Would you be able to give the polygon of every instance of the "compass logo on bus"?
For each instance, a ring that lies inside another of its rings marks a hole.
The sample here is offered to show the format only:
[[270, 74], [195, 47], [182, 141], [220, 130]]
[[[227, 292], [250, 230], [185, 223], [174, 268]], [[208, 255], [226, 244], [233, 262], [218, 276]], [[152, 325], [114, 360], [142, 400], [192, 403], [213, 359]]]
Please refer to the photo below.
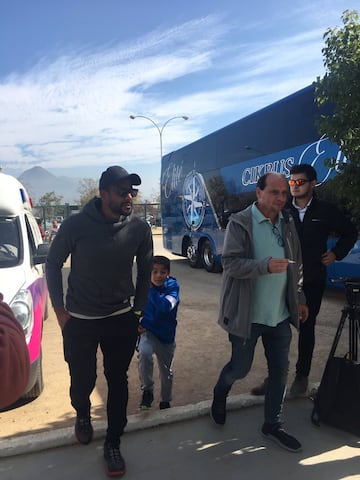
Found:
[[198, 229], [201, 225], [204, 218], [205, 212], [206, 198], [203, 179], [199, 173], [192, 171], [185, 177], [183, 187], [183, 215], [187, 226], [193, 230]]

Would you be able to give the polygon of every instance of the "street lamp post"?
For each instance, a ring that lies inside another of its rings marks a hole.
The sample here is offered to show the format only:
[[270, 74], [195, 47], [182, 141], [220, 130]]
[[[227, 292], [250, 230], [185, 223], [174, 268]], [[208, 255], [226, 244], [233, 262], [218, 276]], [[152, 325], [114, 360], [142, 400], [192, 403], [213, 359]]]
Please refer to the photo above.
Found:
[[165, 121], [165, 123], [160, 127], [154, 120], [149, 117], [142, 115], [130, 115], [130, 118], [134, 120], [134, 119], [139, 118], [143, 118], [151, 122], [157, 130], [159, 134], [160, 142], [160, 160], [162, 160], [163, 152], [163, 133], [164, 129], [169, 122], [175, 119], [179, 119], [188, 120], [189, 117], [185, 116], [176, 116], [172, 117]]

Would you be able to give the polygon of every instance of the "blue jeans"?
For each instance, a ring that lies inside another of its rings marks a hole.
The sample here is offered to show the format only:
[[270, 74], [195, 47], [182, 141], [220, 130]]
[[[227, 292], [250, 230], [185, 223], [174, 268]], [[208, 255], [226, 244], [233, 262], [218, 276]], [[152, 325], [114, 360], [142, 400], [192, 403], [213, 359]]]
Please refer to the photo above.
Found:
[[232, 347], [231, 359], [223, 368], [214, 389], [214, 395], [226, 396], [230, 390], [233, 383], [238, 379], [242, 379], [247, 375], [251, 368], [253, 360], [255, 348], [258, 339], [261, 335], [268, 366], [268, 385], [267, 392], [265, 396], [265, 422], [274, 424], [280, 422], [281, 418], [283, 403], [286, 390], [289, 362], [288, 357], [292, 333], [288, 319], [273, 327], [253, 323], [251, 330], [251, 337], [246, 339], [230, 334], [229, 337]]
[[161, 342], [151, 331], [145, 331], [140, 337], [138, 348], [138, 367], [142, 391], [153, 391], [154, 384], [153, 377], [153, 369], [154, 365], [153, 356], [155, 354], [157, 358], [161, 385], [160, 396], [160, 400], [163, 402], [170, 402], [172, 399], [173, 373], [172, 366], [175, 348], [175, 342], [168, 344]]

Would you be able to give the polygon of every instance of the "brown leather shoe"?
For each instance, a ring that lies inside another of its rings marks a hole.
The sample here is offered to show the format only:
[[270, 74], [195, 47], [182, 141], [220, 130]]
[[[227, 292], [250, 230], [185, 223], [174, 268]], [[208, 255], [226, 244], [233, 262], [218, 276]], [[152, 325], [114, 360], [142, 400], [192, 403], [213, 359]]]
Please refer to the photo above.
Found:
[[262, 396], [266, 394], [268, 386], [268, 378], [265, 378], [261, 385], [259, 385], [251, 389], [251, 394], [255, 396]]
[[290, 393], [292, 396], [296, 396], [301, 395], [306, 393], [308, 388], [308, 377], [304, 376], [296, 375], [295, 379], [290, 389]]

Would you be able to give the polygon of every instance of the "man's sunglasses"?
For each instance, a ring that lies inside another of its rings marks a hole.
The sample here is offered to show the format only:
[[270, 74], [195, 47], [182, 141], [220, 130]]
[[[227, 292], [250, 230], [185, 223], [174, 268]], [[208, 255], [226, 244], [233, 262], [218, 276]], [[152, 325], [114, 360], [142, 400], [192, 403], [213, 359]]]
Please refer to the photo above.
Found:
[[113, 190], [118, 196], [125, 197], [129, 195], [130, 194], [133, 198], [137, 196], [138, 192], [138, 189], [132, 188], [128, 188], [114, 187]]
[[306, 179], [299, 179], [293, 180], [295, 179], [290, 179], [288, 182], [289, 185], [292, 186], [302, 186], [306, 183], [311, 182], [310, 180]]

